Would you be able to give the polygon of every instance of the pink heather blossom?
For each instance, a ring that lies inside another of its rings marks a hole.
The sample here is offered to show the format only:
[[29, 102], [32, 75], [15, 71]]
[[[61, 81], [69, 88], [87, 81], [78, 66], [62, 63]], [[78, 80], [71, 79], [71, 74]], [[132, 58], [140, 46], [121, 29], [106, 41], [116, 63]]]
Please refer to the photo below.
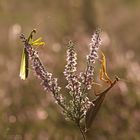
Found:
[[87, 56], [87, 67], [85, 71], [85, 72], [80, 73], [80, 77], [81, 79], [83, 84], [85, 85], [85, 89], [87, 89], [87, 90], [91, 89], [94, 78], [94, 64], [96, 60], [97, 58], [98, 60], [98, 50], [101, 45], [100, 30], [96, 30], [96, 31], [93, 35], [91, 39], [91, 41], [89, 45], [90, 49], [90, 51], [88, 55]]

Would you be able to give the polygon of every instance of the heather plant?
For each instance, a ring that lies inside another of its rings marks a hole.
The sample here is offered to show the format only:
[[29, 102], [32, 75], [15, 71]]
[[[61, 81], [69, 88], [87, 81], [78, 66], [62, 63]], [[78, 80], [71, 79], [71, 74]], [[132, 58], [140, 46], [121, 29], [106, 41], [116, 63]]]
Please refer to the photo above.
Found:
[[[106, 59], [104, 53], [100, 50], [101, 44], [101, 32], [98, 28], [93, 35], [89, 44], [89, 49], [90, 49], [89, 53], [86, 58], [86, 67], [84, 71], [78, 74], [77, 71], [77, 54], [75, 51], [75, 44], [71, 41], [70, 40], [67, 46], [67, 54], [66, 63], [67, 61], [64, 71], [64, 76], [67, 81], [67, 84], [65, 88], [67, 89], [67, 93], [63, 94], [61, 92], [61, 88], [58, 84], [58, 79], [53, 77], [53, 74], [47, 71], [47, 70], [43, 65], [39, 57], [38, 51], [36, 50], [34, 46], [37, 46], [44, 45], [44, 42], [41, 42], [41, 38], [38, 39], [34, 41], [32, 40], [33, 36], [33, 34], [37, 32], [34, 29], [31, 33], [27, 39], [22, 33], [20, 37], [24, 44], [20, 74], [21, 79], [25, 80], [27, 78], [28, 74], [29, 67], [28, 65], [28, 61], [31, 61], [31, 66], [35, 72], [37, 76], [41, 81], [41, 85], [45, 91], [52, 93], [53, 96], [58, 106], [59, 105], [60, 106], [62, 110], [62, 114], [65, 116], [66, 120], [69, 120], [74, 122], [79, 129], [83, 138], [83, 140], [86, 140], [86, 135], [89, 130], [94, 119], [97, 113], [98, 112], [107, 92], [114, 86], [119, 79], [116, 75], [114, 80], [110, 79], [107, 73], [106, 66]], [[96, 66], [95, 63], [96, 61], [100, 62], [101, 66], [99, 74], [99, 78], [106, 83], [107, 83], [107, 86], [102, 92], [98, 93], [94, 93], [96, 97], [95, 97], [94, 101], [89, 98], [89, 92], [93, 86], [93, 85], [97, 84], [99, 84], [95, 82], [95, 70]], [[99, 52], [101, 55], [101, 57], [99, 57]]]

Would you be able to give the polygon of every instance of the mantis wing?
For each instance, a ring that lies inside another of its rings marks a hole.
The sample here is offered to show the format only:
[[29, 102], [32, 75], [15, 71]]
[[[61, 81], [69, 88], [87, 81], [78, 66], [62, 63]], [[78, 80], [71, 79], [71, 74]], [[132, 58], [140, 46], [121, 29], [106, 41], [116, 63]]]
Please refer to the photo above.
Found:
[[24, 47], [22, 54], [21, 62], [20, 69], [20, 74], [19, 75], [22, 80], [25, 80], [28, 76], [28, 53]]
[[85, 120], [86, 126], [86, 130], [87, 132], [90, 127], [91, 127], [92, 123], [94, 120], [98, 112], [99, 111], [102, 104], [105, 98], [105, 93], [100, 95], [96, 98], [96, 99], [91, 102], [95, 105], [91, 105], [89, 109], [86, 114], [86, 119]]

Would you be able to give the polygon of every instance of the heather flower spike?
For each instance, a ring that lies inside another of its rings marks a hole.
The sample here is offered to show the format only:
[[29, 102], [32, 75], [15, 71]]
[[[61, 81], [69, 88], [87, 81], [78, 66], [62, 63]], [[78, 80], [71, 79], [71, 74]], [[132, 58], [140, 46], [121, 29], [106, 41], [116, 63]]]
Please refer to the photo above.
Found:
[[91, 89], [93, 84], [95, 83], [94, 80], [94, 68], [95, 62], [98, 58], [98, 49], [100, 48], [101, 44], [101, 39], [100, 35], [101, 31], [99, 28], [98, 30], [96, 30], [91, 39], [91, 41], [89, 45], [90, 49], [90, 51], [88, 55], [87, 56], [87, 66], [85, 72], [82, 72], [80, 75], [82, 82], [83, 86], [83, 90], [86, 91]]
[[72, 41], [69, 41], [67, 52], [67, 63], [65, 67], [64, 74], [64, 75], [68, 81], [69, 83], [70, 81], [68, 80], [72, 80], [72, 77], [75, 76], [77, 61], [76, 63], [77, 57], [74, 49], [74, 45]]
[[24, 47], [27, 52], [30, 59], [29, 60], [31, 61], [32, 65], [31, 65], [35, 72], [37, 76], [41, 81], [41, 85], [42, 85], [44, 90], [47, 91], [51, 92], [53, 95], [56, 101], [60, 106], [63, 110], [66, 110], [65, 104], [65, 100], [59, 92], [61, 88], [58, 85], [58, 83], [57, 78], [53, 78], [53, 77], [52, 73], [48, 72], [43, 65], [38, 55], [37, 49], [36, 51], [34, 48], [33, 46], [32, 48], [31, 41], [29, 44], [30, 39], [32, 39], [33, 33], [37, 32], [34, 30], [33, 30], [30, 35], [29, 38], [26, 39], [23, 33], [20, 37], [23, 43], [24, 43]]
[[[32, 31], [27, 39], [25, 37], [23, 34], [19, 37], [21, 38], [23, 43], [24, 43], [24, 50], [22, 58], [21, 68], [20, 73], [20, 77], [25, 80], [28, 74], [28, 60], [30, 60], [32, 64], [33, 65], [31, 65], [35, 72], [37, 76], [41, 81], [41, 84], [44, 90], [48, 92], [49, 91], [53, 96], [56, 102], [61, 108], [66, 119], [68, 119], [72, 121], [76, 124], [80, 131], [84, 140], [86, 140], [86, 134], [87, 130], [89, 130], [92, 123], [97, 113], [98, 112], [107, 92], [114, 86], [119, 79], [116, 76], [114, 81], [111, 81], [107, 74], [106, 69], [106, 59], [104, 54], [102, 52], [101, 64], [100, 75], [100, 79], [111, 84], [108, 87], [100, 93], [98, 94], [94, 93], [97, 97], [92, 101], [89, 99], [88, 94], [89, 90], [92, 88], [93, 84], [96, 84], [101, 85], [97, 83], [96, 83], [94, 79], [95, 73], [95, 63], [98, 58], [99, 60], [98, 53], [98, 49], [100, 48], [101, 44], [101, 39], [100, 35], [101, 31], [99, 29], [97, 30], [96, 30], [91, 39], [91, 41], [89, 45], [90, 49], [89, 53], [87, 56], [87, 63], [86, 68], [84, 71], [79, 74], [77, 74], [77, 54], [75, 51], [75, 47], [74, 42], [70, 41], [67, 46], [67, 52], [66, 63], [64, 72], [64, 76], [67, 81], [67, 86], [66, 84], [67, 93], [65, 93], [70, 95], [68, 96], [62, 95], [60, 92], [61, 87], [59, 87], [58, 83], [58, 79], [53, 77], [53, 74], [47, 71], [45, 67], [43, 65], [39, 57], [39, 55], [36, 49], [34, 49], [34, 46], [38, 46], [46, 44], [40, 40], [42, 40], [42, 38], [38, 38], [37, 40], [33, 41], [33, 34], [36, 33], [36, 29]], [[81, 127], [85, 125], [85, 128]], [[71, 98], [66, 98], [66, 97], [70, 97]]]

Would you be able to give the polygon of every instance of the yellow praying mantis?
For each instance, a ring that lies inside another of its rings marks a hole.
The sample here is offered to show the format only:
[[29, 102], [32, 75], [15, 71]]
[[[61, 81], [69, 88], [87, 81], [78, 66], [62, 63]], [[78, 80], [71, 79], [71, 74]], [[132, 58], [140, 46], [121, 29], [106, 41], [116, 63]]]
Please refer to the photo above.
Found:
[[[29, 58], [28, 53], [25, 47], [24, 46], [22, 53], [21, 61], [20, 70], [20, 74], [19, 75], [22, 80], [24, 80], [28, 77], [29, 69]], [[45, 42], [40, 41], [43, 39], [41, 37], [33, 41], [33, 34], [37, 33], [36, 32], [35, 28], [34, 30], [32, 30], [27, 40], [27, 43], [33, 46], [33, 47], [37, 47], [40, 46], [45, 45]]]

